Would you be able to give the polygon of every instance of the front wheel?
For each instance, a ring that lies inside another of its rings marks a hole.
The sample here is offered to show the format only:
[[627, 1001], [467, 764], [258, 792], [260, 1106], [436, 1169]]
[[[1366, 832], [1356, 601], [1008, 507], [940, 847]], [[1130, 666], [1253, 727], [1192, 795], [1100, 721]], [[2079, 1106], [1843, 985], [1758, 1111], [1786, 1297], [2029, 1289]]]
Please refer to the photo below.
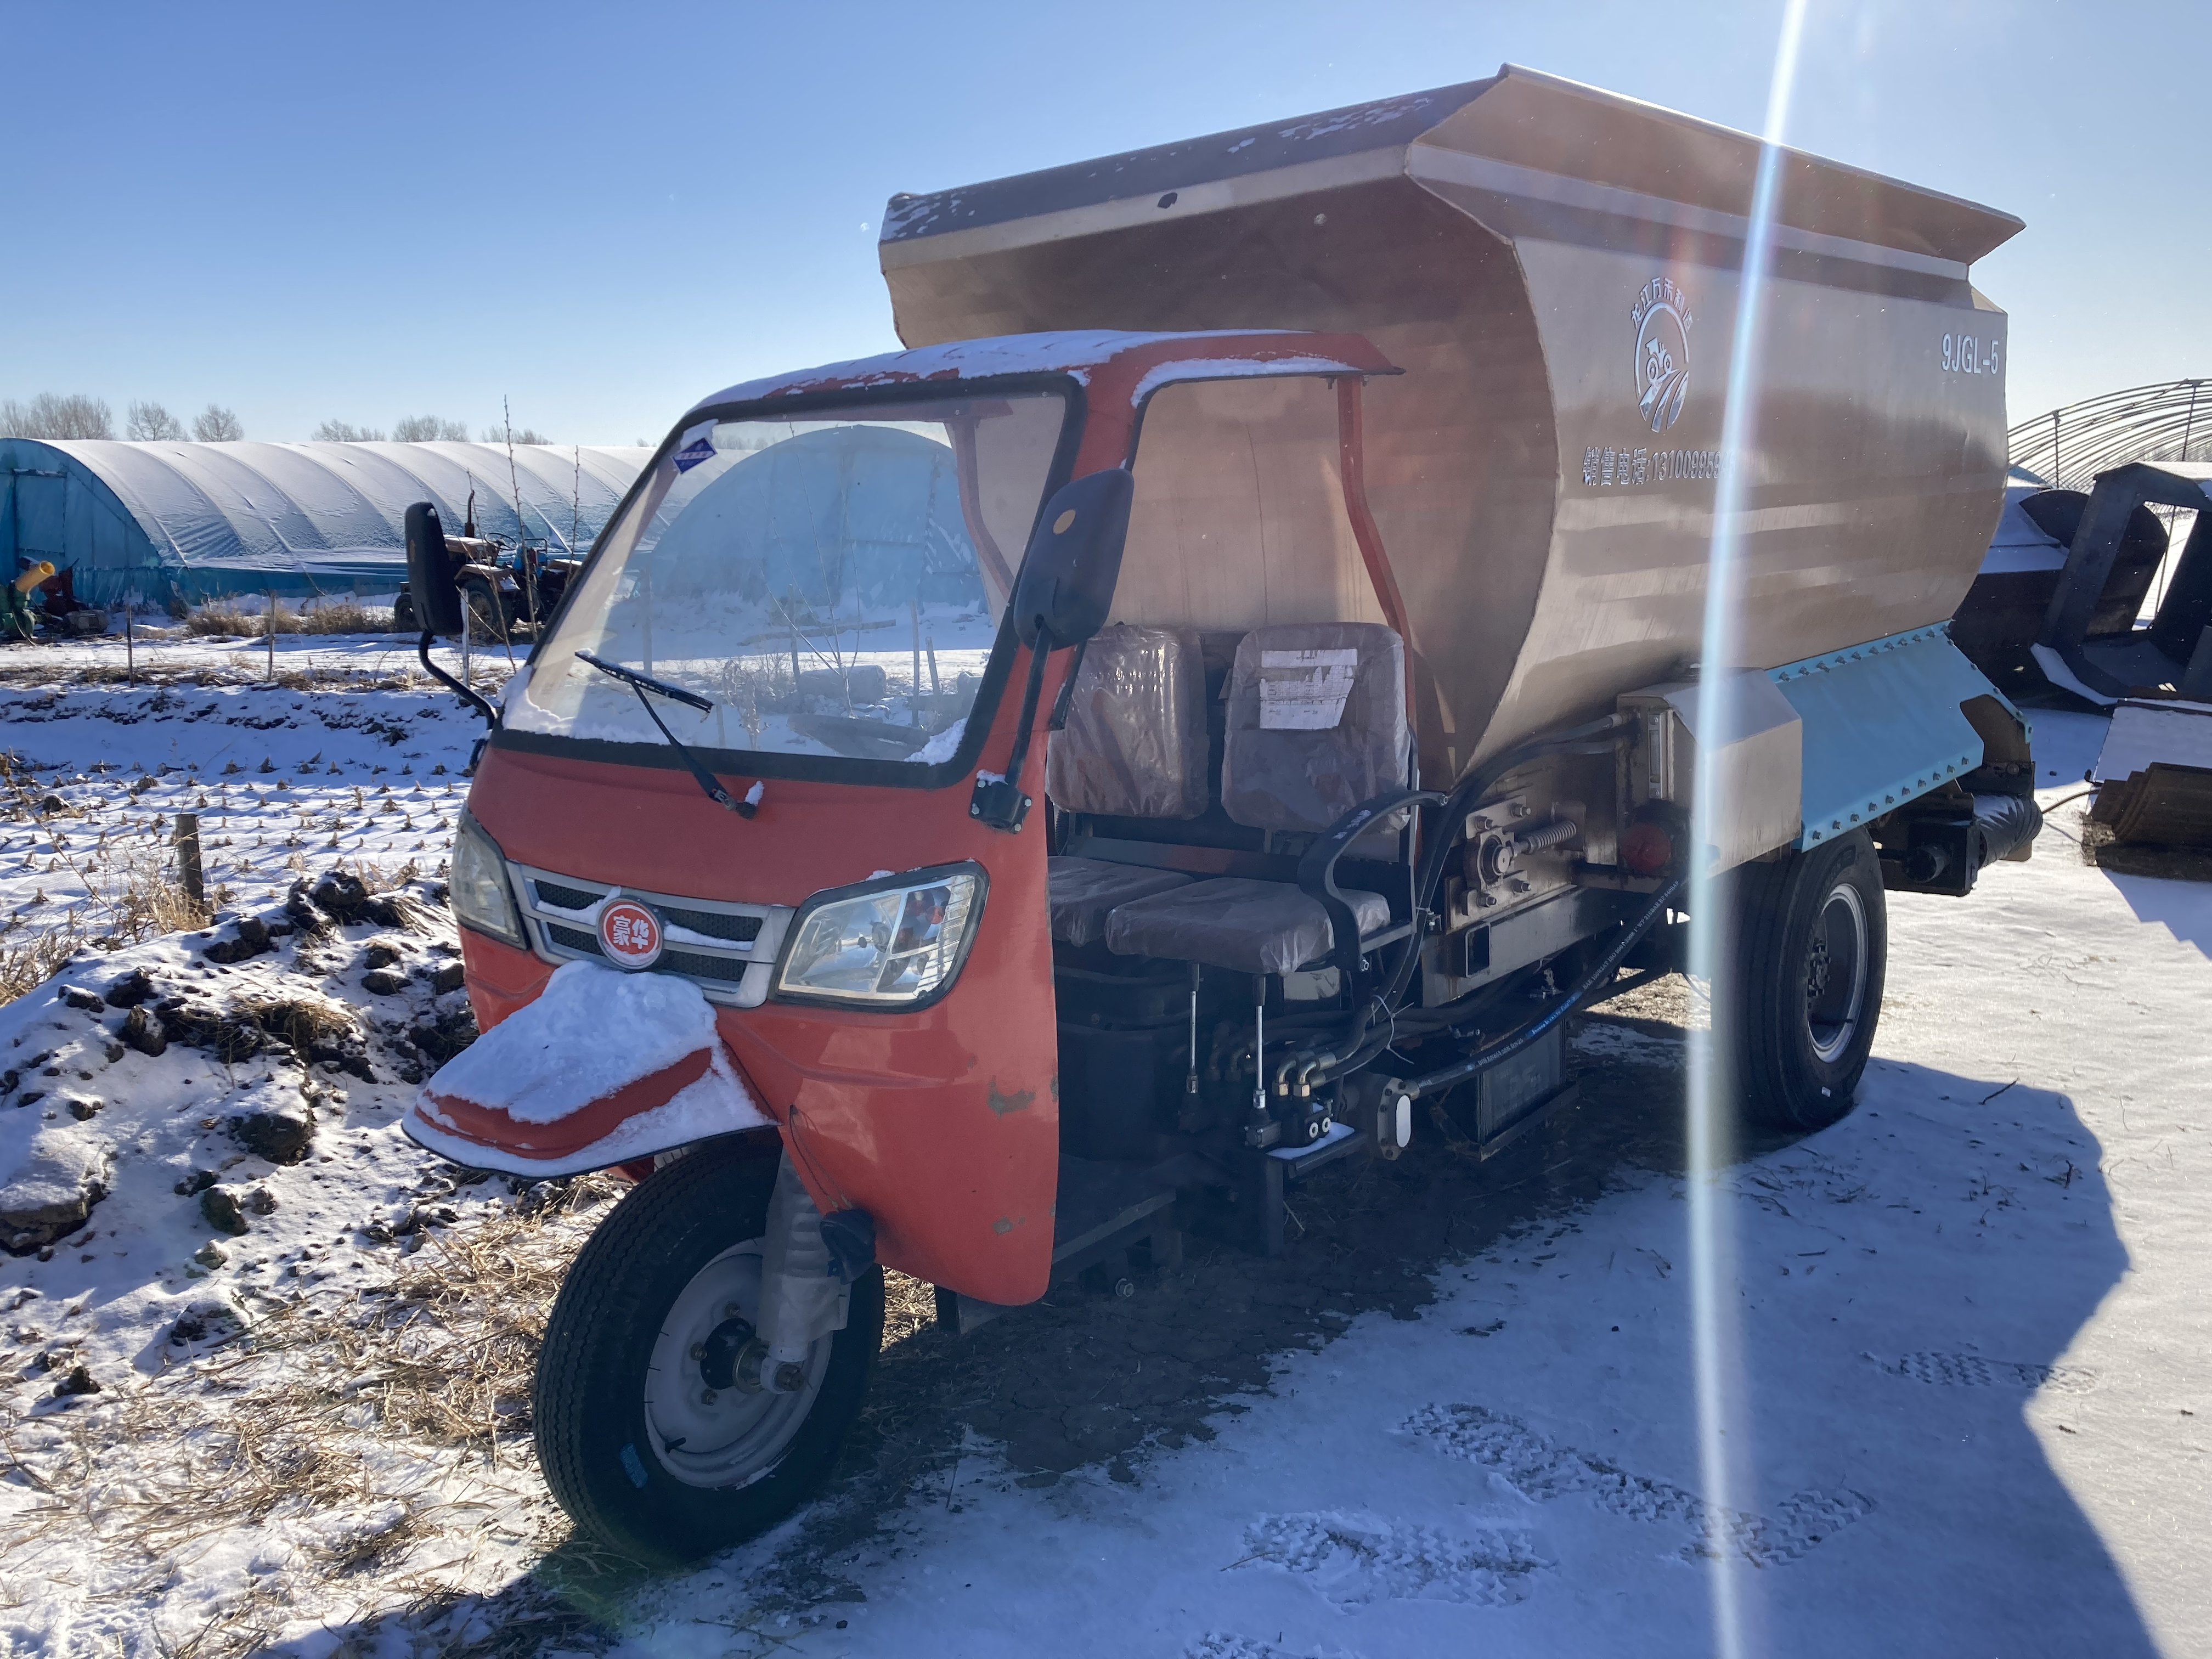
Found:
[[579, 1527], [624, 1553], [655, 1565], [677, 1565], [763, 1531], [796, 1508], [826, 1476], [863, 1401], [882, 1332], [881, 1271], [872, 1270], [851, 1289], [844, 1328], [817, 1339], [804, 1365], [805, 1386], [789, 1393], [748, 1389], [709, 1369], [727, 1370], [728, 1334], [758, 1322], [765, 1227], [778, 1163], [740, 1142], [710, 1144], [658, 1170], [624, 1199], [580, 1251], [557, 1297], [540, 1353], [533, 1397], [534, 1438], [550, 1492]]
[[1863, 830], [1802, 854], [1740, 868], [1731, 878], [1723, 958], [1713, 1000], [1715, 1048], [1749, 1118], [1771, 1127], [1810, 1132], [1836, 1122], [1850, 1110], [1873, 1044], [1885, 981], [1887, 934], [1884, 896], [1877, 854]]

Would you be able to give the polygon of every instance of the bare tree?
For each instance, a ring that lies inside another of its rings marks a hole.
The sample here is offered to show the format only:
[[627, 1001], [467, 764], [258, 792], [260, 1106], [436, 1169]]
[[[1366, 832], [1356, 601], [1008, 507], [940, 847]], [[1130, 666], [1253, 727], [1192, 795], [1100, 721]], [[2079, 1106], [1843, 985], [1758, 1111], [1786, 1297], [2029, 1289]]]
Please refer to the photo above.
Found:
[[515, 445], [550, 446], [556, 441], [527, 427], [513, 430], [511, 437], [504, 428], [485, 428], [479, 441], [486, 444], [504, 445], [510, 441]]
[[158, 402], [141, 402], [133, 400], [128, 407], [125, 437], [135, 441], [182, 441], [188, 435], [183, 423]]
[[316, 428], [312, 435], [314, 441], [343, 442], [369, 442], [384, 441], [385, 435], [380, 430], [362, 427], [356, 427], [343, 421], [325, 420]]
[[112, 411], [105, 401], [87, 395], [41, 392], [23, 405], [11, 399], [0, 402], [0, 435], [47, 440], [92, 439], [112, 440], [114, 436]]
[[200, 442], [239, 441], [246, 437], [242, 424], [234, 411], [210, 402], [193, 421], [193, 437]]
[[433, 441], [468, 441], [468, 431], [465, 422], [442, 419], [434, 415], [403, 418], [394, 423], [392, 440], [398, 442], [409, 443]]

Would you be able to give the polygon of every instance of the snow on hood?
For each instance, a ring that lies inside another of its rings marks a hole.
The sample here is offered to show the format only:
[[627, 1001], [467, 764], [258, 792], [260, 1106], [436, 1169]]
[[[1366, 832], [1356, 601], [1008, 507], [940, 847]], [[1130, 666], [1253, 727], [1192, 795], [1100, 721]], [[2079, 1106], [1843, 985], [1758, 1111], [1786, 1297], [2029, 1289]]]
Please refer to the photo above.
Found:
[[[424, 1093], [466, 1100], [530, 1125], [556, 1122], [626, 1086], [667, 1069], [704, 1048], [720, 1049], [712, 1008], [696, 983], [671, 975], [622, 973], [587, 961], [575, 961], [557, 969], [538, 999], [503, 1020], [440, 1070]], [[752, 1122], [732, 1127], [753, 1127], [768, 1121], [745, 1101]]]

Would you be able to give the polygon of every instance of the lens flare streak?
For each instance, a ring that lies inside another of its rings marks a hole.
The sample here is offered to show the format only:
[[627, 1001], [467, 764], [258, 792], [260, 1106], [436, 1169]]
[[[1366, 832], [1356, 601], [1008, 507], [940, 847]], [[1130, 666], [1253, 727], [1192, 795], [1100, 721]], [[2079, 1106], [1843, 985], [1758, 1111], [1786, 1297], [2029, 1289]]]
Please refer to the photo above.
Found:
[[[1733, 332], [1712, 520], [1698, 699], [1700, 729], [1720, 730], [1730, 675], [1741, 666], [1740, 542], [1758, 424], [1755, 389], [1785, 131], [1804, 21], [1806, 0], [1785, 0], [1767, 102]], [[1731, 1087], [1709, 1030], [1692, 1032], [1687, 1085], [1689, 1256], [1694, 1389], [1705, 1513], [1717, 1519], [1736, 1508], [1748, 1446], [1749, 1415], [1744, 1407], [1734, 1241], [1723, 1182], [1730, 1157]], [[1699, 768], [1692, 802], [1690, 969], [1693, 977], [1723, 994], [1717, 880], [1705, 849], [1722, 844], [1717, 828], [1724, 808], [1710, 769]], [[1717, 1528], [1706, 1538], [1716, 1650], [1724, 1659], [1738, 1659], [1748, 1647], [1743, 1564]]]

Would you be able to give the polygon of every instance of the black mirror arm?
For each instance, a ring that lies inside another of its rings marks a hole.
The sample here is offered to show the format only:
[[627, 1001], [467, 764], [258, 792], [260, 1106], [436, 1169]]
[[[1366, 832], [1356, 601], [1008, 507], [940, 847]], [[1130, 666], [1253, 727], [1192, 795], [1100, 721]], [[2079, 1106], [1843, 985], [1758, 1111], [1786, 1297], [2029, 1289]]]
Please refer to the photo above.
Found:
[[436, 665], [430, 658], [429, 648], [435, 636], [433, 631], [426, 629], [422, 633], [418, 643], [418, 658], [426, 672], [433, 678], [448, 687], [482, 716], [493, 731], [500, 729], [501, 722], [497, 708], [471, 688]]
[[1033, 801], [1020, 788], [1047, 663], [1054, 647], [1054, 635], [1040, 621], [1030, 650], [1030, 659], [1013, 744], [1003, 778], [978, 772], [971, 798], [970, 816], [993, 828], [1018, 833]]

